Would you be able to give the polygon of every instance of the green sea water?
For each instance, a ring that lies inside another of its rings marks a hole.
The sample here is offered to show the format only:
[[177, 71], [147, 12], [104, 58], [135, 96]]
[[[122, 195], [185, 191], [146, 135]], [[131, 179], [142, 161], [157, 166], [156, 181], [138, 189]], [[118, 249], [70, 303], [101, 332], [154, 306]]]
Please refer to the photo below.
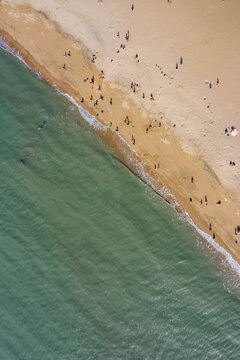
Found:
[[222, 256], [196, 233], [172, 208], [117, 160], [81, 117], [77, 109], [22, 64], [18, 59], [4, 51], [0, 50], [0, 225], [0, 360], [93, 360], [115, 360], [236, 359], [240, 359], [240, 307], [239, 278]]

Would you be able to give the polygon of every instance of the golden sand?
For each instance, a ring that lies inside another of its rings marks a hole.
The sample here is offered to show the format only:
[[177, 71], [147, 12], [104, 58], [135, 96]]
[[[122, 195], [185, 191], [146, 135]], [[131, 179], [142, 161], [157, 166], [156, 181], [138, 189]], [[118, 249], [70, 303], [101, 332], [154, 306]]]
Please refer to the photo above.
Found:
[[[100, 131], [106, 142], [116, 149], [118, 158], [147, 182], [151, 181], [153, 188], [160, 191], [167, 201], [175, 203], [177, 209], [191, 218], [199, 228], [211, 236], [215, 235], [215, 241], [228, 251], [236, 261], [240, 262], [240, 234], [235, 235], [235, 226], [240, 225], [239, 204], [240, 133], [234, 137], [225, 135], [225, 127], [234, 126], [240, 130], [239, 111], [239, 98], [240, 92], [238, 84], [240, 52], [238, 42], [240, 31], [239, 15], [240, 5], [238, 1], [203, 0], [194, 2], [187, 0], [169, 2], [153, 0], [147, 2], [138, 0], [132, 12], [130, 1], [105, 0], [101, 1], [57, 1], [31, 0], [25, 1], [1, 0], [0, 5], [0, 34], [25, 60], [32, 68], [37, 70], [50, 84], [69, 94], [102, 124], [108, 126], [108, 130]], [[119, 139], [118, 135], [128, 143], [134, 152]], [[229, 166], [230, 159], [235, 162], [237, 166]], [[149, 175], [146, 179], [140, 167]], [[124, 37], [129, 32], [129, 41]], [[94, 54], [97, 59], [92, 61]]]

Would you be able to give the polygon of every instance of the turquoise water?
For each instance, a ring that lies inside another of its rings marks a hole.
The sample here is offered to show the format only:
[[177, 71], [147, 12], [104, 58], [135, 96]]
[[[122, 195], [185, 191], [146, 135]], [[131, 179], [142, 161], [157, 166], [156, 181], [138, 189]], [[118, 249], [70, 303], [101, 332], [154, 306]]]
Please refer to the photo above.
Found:
[[240, 359], [240, 296], [238, 288], [239, 278], [216, 252], [206, 244], [175, 211], [117, 160], [85, 123], [76, 109], [11, 55], [0, 49], [0, 154], [1, 158], [0, 177], [0, 344], [0, 360], [30, 359], [107, 359]]

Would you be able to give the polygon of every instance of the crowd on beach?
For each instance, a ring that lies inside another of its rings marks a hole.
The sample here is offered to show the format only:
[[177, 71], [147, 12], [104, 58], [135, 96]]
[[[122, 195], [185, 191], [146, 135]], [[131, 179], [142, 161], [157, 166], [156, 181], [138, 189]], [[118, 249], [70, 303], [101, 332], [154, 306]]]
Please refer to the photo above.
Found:
[[[101, 82], [105, 75], [102, 69], [99, 74], [99, 80], [97, 83], [94, 75], [83, 79], [84, 84], [90, 86], [92, 92], [89, 98], [95, 108], [100, 109], [100, 103], [104, 101], [108, 101], [110, 108], [114, 105], [112, 96], [106, 100], [103, 91], [104, 86]], [[153, 93], [151, 93], [147, 96], [145, 90], [144, 92], [139, 83], [135, 81], [130, 81], [130, 89], [132, 93], [138, 95], [141, 93], [141, 99], [145, 102], [147, 98], [151, 101], [155, 101], [155, 97]], [[118, 54], [122, 51], [127, 51], [127, 44], [130, 40], [130, 32], [128, 29], [123, 37], [120, 47], [116, 52]], [[161, 129], [162, 125], [161, 121], [156, 119], [150, 122], [146, 127], [146, 134], [148, 134], [154, 129]], [[131, 126], [133, 129], [133, 121], [127, 113], [123, 120], [123, 123], [116, 125], [114, 131], [119, 132], [120, 126]], [[168, 74], [159, 64], [155, 64], [156, 68], [165, 79], [168, 79]], [[184, 64], [184, 60], [181, 54], [176, 62], [175, 70], [178, 70]], [[238, 133], [234, 126], [230, 127], [225, 129], [225, 136], [231, 134], [235, 136], [233, 132]], [[201, 206], [203, 205], [208, 206], [208, 200], [207, 195], [204, 195], [203, 199], [200, 199]], [[215, 239], [216, 237], [213, 224], [209, 223], [209, 230], [212, 234], [212, 238]], [[234, 235], [237, 236], [240, 232], [240, 224], [234, 228]], [[133, 147], [136, 143], [135, 134], [131, 133], [131, 140]], [[68, 58], [72, 56], [71, 51], [69, 50], [64, 53], [64, 58]], [[140, 57], [138, 53], [133, 57], [137, 65], [140, 61]], [[160, 163], [154, 163], [153, 167], [155, 171], [160, 169]], [[92, 54], [91, 61], [94, 65], [97, 59], [95, 54]], [[213, 88], [213, 82], [207, 82], [210, 90]], [[97, 113], [97, 117], [100, 117], [99, 113], [103, 114], [105, 110], [101, 109]], [[236, 166], [235, 161], [230, 160], [229, 165], [232, 166]], [[121, 39], [121, 35], [119, 31], [116, 34], [117, 39]], [[216, 206], [222, 205], [222, 201], [218, 199]], [[217, 78], [215, 83], [218, 87], [220, 83], [219, 78]], [[67, 66], [66, 61], [63, 65], [63, 69], [66, 70]], [[193, 176], [191, 178], [191, 184], [195, 183]], [[132, 4], [131, 11], [134, 11], [134, 4]], [[191, 196], [189, 200], [192, 204], [193, 198]], [[109, 125], [112, 129], [112, 120]], [[239, 241], [235, 240], [235, 244], [237, 245]], [[81, 104], [85, 101], [82, 97]], [[115, 61], [111, 57], [110, 62]], [[177, 124], [173, 124], [173, 128], [175, 128]], [[210, 105], [206, 106], [209, 108]]]

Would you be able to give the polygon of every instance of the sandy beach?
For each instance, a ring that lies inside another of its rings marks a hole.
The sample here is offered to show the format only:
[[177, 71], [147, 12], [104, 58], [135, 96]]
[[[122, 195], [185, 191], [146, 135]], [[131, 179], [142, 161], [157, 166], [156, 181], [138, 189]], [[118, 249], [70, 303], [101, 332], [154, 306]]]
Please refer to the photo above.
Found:
[[147, 2], [140, 0], [133, 3], [127, 0], [59, 1], [31, 0], [0, 0], [0, 36], [15, 51], [48, 82], [69, 95], [100, 122], [105, 128], [99, 131], [106, 142], [115, 149], [119, 158], [145, 181], [150, 184], [181, 212], [190, 217], [199, 228], [208, 234], [240, 263], [240, 233], [237, 228], [240, 224], [239, 204], [240, 196], [240, 126], [239, 87], [240, 73], [239, 69], [240, 53], [239, 41], [240, 31], [240, 1], [204, 0], [161, 1], [151, 0]]

